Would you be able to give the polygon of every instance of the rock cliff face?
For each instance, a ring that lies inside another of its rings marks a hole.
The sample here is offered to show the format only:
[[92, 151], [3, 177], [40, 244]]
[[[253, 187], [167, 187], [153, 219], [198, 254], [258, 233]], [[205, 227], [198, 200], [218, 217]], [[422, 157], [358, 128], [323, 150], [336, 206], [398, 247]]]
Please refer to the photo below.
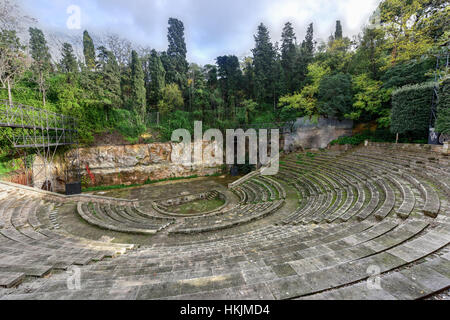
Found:
[[342, 136], [351, 136], [352, 134], [353, 122], [347, 120], [343, 121], [339, 121], [335, 119], [331, 119], [319, 118], [315, 123], [307, 117], [297, 119], [294, 128], [294, 132], [285, 136], [284, 139], [283, 149], [287, 152], [294, 151], [299, 149], [326, 148], [330, 142]]
[[[82, 179], [85, 185], [92, 186], [126, 184], [141, 184], [148, 180], [157, 180], [180, 177], [186, 177], [196, 175], [200, 176], [211, 175], [221, 171], [221, 163], [214, 158], [214, 142], [204, 142], [203, 147], [203, 159], [202, 163], [185, 162], [181, 163], [177, 160], [184, 151], [184, 144], [166, 143], [157, 143], [145, 145], [115, 146], [103, 146], [88, 148], [79, 148], [79, 155]], [[75, 151], [71, 151], [47, 166], [47, 171], [53, 174], [52, 184], [59, 191], [64, 191], [64, 186], [67, 180], [66, 173], [69, 163], [75, 159]], [[42, 159], [38, 158], [34, 162], [34, 175], [33, 180], [36, 187], [44, 186], [45, 180]], [[92, 181], [87, 171], [86, 165], [94, 177], [95, 182]]]

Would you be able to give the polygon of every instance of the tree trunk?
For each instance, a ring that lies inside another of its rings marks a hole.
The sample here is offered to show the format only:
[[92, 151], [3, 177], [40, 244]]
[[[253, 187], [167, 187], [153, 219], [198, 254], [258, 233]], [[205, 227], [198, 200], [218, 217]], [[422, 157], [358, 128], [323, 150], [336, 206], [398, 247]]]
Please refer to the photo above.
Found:
[[44, 89], [42, 91], [43, 101], [43, 105], [45, 108], [46, 104], [46, 90]]
[[8, 95], [9, 103], [12, 107], [13, 102], [12, 99], [11, 87], [10, 82], [8, 79], [7, 81]]

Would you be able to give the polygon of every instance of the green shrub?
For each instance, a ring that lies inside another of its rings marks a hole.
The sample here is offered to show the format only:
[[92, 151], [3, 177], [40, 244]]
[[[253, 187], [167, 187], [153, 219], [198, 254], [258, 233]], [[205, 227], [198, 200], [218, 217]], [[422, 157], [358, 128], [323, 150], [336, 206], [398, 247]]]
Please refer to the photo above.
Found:
[[136, 113], [125, 109], [114, 109], [112, 113], [112, 118], [114, 125], [118, 130], [125, 138], [131, 142], [138, 140], [140, 135], [145, 132], [146, 128], [144, 124]]
[[[365, 131], [365, 132], [348, 137], [341, 137], [335, 140], [330, 143], [332, 145], [352, 145], [356, 146], [362, 144], [366, 140], [371, 142], [388, 143], [394, 143], [396, 140], [396, 135], [392, 133], [389, 129], [381, 128], [373, 132], [369, 130]], [[423, 144], [427, 142], [427, 138], [422, 135], [413, 132], [408, 134], [399, 136], [399, 143], [416, 143]]]
[[330, 143], [332, 145], [359, 145], [369, 138], [369, 135], [359, 134], [354, 136], [348, 137], [341, 137], [335, 140]]
[[434, 85], [433, 83], [425, 83], [418, 85], [405, 86], [393, 92], [392, 103], [391, 132], [400, 134], [417, 133], [426, 136], [428, 132]]
[[448, 78], [440, 85], [439, 95], [438, 110], [436, 126], [436, 131], [441, 133], [450, 134], [450, 78]]

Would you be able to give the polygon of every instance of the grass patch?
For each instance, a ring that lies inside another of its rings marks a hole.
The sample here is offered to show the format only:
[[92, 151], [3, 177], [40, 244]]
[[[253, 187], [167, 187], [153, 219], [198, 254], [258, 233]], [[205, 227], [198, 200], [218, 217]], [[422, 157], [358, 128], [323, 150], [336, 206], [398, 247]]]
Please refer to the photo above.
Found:
[[225, 201], [217, 198], [216, 199], [208, 200], [199, 200], [187, 203], [172, 207], [171, 210], [172, 212], [182, 214], [194, 214], [213, 211], [213, 210], [218, 208], [224, 205]]
[[205, 177], [219, 177], [223, 175], [223, 173], [221, 172], [219, 172], [214, 174], [208, 175], [203, 176]]
[[2, 176], [11, 172], [19, 169], [19, 166], [14, 166], [13, 164], [13, 160], [5, 155], [0, 155], [0, 176]]

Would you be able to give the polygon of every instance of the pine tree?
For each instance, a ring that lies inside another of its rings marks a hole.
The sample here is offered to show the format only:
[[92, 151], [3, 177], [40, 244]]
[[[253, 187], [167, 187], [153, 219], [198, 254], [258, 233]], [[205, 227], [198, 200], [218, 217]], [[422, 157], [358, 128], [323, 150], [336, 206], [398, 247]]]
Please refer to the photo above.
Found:
[[295, 89], [293, 82], [294, 72], [294, 68], [296, 56], [296, 48], [295, 44], [296, 40], [295, 34], [291, 22], [286, 23], [282, 33], [281, 56], [281, 64], [284, 74], [285, 89], [282, 93], [292, 93]]
[[132, 52], [131, 65], [131, 91], [133, 108], [136, 112], [136, 114], [140, 116], [142, 121], [145, 119], [146, 111], [146, 91], [145, 87], [144, 74], [140, 58], [139, 58], [137, 53], [134, 49]]
[[252, 51], [254, 59], [253, 61], [255, 76], [255, 95], [258, 102], [272, 103], [272, 101], [274, 94], [274, 89], [273, 82], [271, 77], [274, 71], [275, 53], [273, 46], [270, 40], [270, 36], [268, 30], [265, 25], [261, 23], [258, 27], [257, 35], [254, 36], [255, 42], [255, 47]]
[[61, 52], [62, 58], [60, 62], [60, 68], [63, 73], [69, 73], [78, 71], [77, 60], [73, 52], [73, 48], [71, 44], [67, 43], [63, 43], [62, 50]]
[[221, 56], [217, 58], [218, 71], [219, 81], [220, 87], [224, 98], [226, 110], [226, 115], [230, 116], [235, 108], [237, 103], [237, 92], [239, 89], [242, 79], [242, 73], [240, 67], [239, 61], [237, 57], [233, 55], [227, 56]]
[[88, 32], [89, 31], [84, 31], [83, 36], [83, 50], [85, 61], [85, 63], [86, 67], [90, 70], [94, 70], [96, 66], [95, 51], [95, 47], [93, 41]]
[[43, 105], [46, 106], [46, 100], [47, 80], [52, 66], [51, 63], [51, 58], [45, 37], [43, 33], [40, 29], [34, 28], [29, 28], [30, 40], [30, 46], [31, 54], [33, 61], [34, 78], [39, 87], [39, 90], [42, 95]]
[[343, 38], [343, 32], [341, 22], [339, 19], [337, 22], [336, 20], [336, 28], [334, 36], [335, 41], [336, 40], [338, 40]]
[[216, 89], [218, 81], [218, 71], [216, 66], [208, 64], [209, 65], [205, 65], [204, 68], [206, 73], [207, 83], [208, 87], [213, 90]]
[[120, 68], [115, 56], [112, 52], [107, 50], [104, 46], [99, 48], [99, 69], [100, 76], [102, 80], [100, 85], [102, 92], [100, 97], [104, 104], [106, 108], [119, 107], [122, 105], [121, 97]]

